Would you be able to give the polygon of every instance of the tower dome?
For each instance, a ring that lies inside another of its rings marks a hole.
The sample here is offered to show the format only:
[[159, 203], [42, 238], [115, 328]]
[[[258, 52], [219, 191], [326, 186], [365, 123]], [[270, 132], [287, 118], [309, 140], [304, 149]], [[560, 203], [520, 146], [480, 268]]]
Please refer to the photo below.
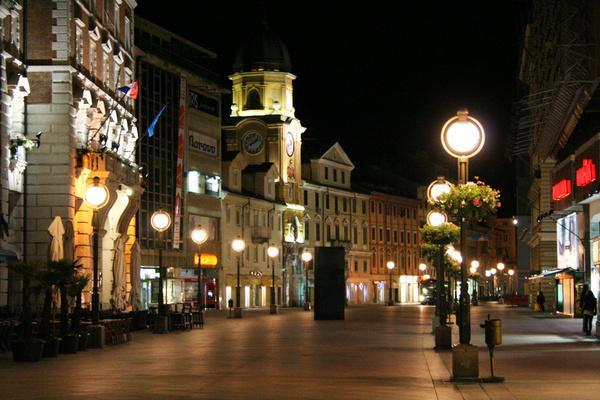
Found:
[[289, 53], [286, 46], [280, 38], [270, 30], [267, 23], [263, 22], [258, 30], [249, 36], [243, 43], [238, 50], [233, 66], [234, 72], [245, 72], [262, 70], [273, 71], [291, 72], [291, 63]]

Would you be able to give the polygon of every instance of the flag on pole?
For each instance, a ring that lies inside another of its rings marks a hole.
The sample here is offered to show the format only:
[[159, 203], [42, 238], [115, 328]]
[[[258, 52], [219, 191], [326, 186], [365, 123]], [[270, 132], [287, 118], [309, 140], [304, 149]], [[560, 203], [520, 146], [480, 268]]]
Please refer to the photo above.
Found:
[[155, 126], [157, 123], [161, 115], [165, 109], [166, 107], [166, 103], [161, 109], [152, 122], [148, 127], [147, 132], [147, 136], [150, 137], [154, 136], [154, 132]]
[[119, 87], [117, 90], [125, 94], [125, 96], [130, 98], [134, 100], [137, 98], [138, 94], [138, 82], [137, 80], [132, 83], [126, 86]]

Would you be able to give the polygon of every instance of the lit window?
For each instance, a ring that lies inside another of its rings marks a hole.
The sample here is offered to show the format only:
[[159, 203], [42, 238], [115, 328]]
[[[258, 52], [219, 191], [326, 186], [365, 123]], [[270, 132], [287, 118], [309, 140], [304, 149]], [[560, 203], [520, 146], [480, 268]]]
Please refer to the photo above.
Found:
[[200, 182], [200, 173], [197, 171], [189, 171], [188, 174], [188, 192], [197, 193], [201, 193]]

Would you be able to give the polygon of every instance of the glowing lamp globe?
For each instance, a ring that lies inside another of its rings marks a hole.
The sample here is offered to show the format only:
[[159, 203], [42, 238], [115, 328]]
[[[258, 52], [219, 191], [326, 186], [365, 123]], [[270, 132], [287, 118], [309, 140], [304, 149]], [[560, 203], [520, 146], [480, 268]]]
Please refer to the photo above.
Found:
[[84, 198], [85, 202], [92, 208], [97, 210], [103, 207], [108, 203], [109, 199], [109, 192], [105, 185], [100, 183], [99, 177], [94, 177], [93, 180], [94, 181], [93, 185], [87, 187]]
[[497, 272], [496, 268], [491, 268], [490, 272], [491, 272], [492, 275], [495, 275]]
[[515, 272], [514, 271], [513, 269], [510, 269], [507, 271], [510, 276], [513, 276]]
[[270, 246], [267, 250], [267, 253], [270, 258], [276, 258], [279, 254], [279, 250], [278, 248], [274, 246]]
[[154, 212], [151, 217], [151, 225], [156, 231], [161, 232], [165, 231], [170, 227], [171, 223], [171, 217], [169, 213], [162, 209]]
[[446, 180], [442, 177], [438, 177], [438, 179], [432, 182], [429, 186], [427, 190], [427, 198], [430, 203], [434, 203], [438, 201], [438, 198], [441, 194], [451, 192], [451, 184]]
[[391, 270], [395, 268], [395, 263], [393, 261], [389, 261], [386, 263], [386, 267], [390, 270]]
[[419, 270], [421, 271], [425, 271], [427, 269], [427, 265], [423, 263], [420, 263], [419, 266]]
[[483, 146], [485, 141], [485, 134], [482, 125], [475, 119], [469, 116], [468, 110], [462, 110], [457, 112], [457, 116], [448, 120], [443, 127], [441, 134], [441, 139], [444, 149], [452, 156], [463, 159], [472, 157], [479, 153]]
[[426, 274], [422, 276], [422, 279], [424, 280], [428, 280], [432, 277], [428, 274]]
[[301, 257], [303, 261], [308, 263], [309, 262], [312, 260], [312, 254], [310, 252], [306, 251], [302, 253]]
[[473, 260], [471, 263], [471, 268], [474, 268], [476, 271], [477, 269], [478, 268], [480, 264], [477, 260]]
[[488, 270], [485, 271], [485, 276], [488, 277], [490, 277], [492, 275], [490, 271]]
[[198, 225], [191, 233], [191, 238], [193, 242], [199, 245], [200, 245], [207, 241], [208, 237], [208, 232], [200, 225]]
[[427, 215], [427, 223], [431, 226], [436, 227], [440, 226], [445, 223], [446, 223], [447, 219], [447, 217], [445, 213], [437, 211], [430, 211]]
[[505, 266], [505, 264], [501, 262], [497, 264], [497, 269], [500, 271], [504, 270]]
[[475, 274], [477, 271], [477, 267], [471, 266], [470, 269], [471, 274]]
[[241, 253], [245, 248], [245, 242], [239, 237], [232, 241], [232, 249], [237, 253]]

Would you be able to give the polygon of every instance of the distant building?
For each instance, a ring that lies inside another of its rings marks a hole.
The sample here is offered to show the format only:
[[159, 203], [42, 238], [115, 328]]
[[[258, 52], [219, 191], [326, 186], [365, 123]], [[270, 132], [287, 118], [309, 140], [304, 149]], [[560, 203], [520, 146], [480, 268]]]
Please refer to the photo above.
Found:
[[[346, 297], [349, 304], [372, 303], [372, 287], [370, 281], [370, 256], [368, 236], [368, 209], [369, 195], [352, 189], [351, 176], [354, 165], [337, 141], [334, 145], [316, 146], [306, 145], [303, 152], [304, 161], [302, 167], [303, 182], [302, 191], [305, 210], [305, 242], [308, 250], [314, 252], [314, 247], [344, 247], [346, 254]], [[314, 294], [312, 280], [313, 270], [309, 276], [309, 290], [310, 302]]]

